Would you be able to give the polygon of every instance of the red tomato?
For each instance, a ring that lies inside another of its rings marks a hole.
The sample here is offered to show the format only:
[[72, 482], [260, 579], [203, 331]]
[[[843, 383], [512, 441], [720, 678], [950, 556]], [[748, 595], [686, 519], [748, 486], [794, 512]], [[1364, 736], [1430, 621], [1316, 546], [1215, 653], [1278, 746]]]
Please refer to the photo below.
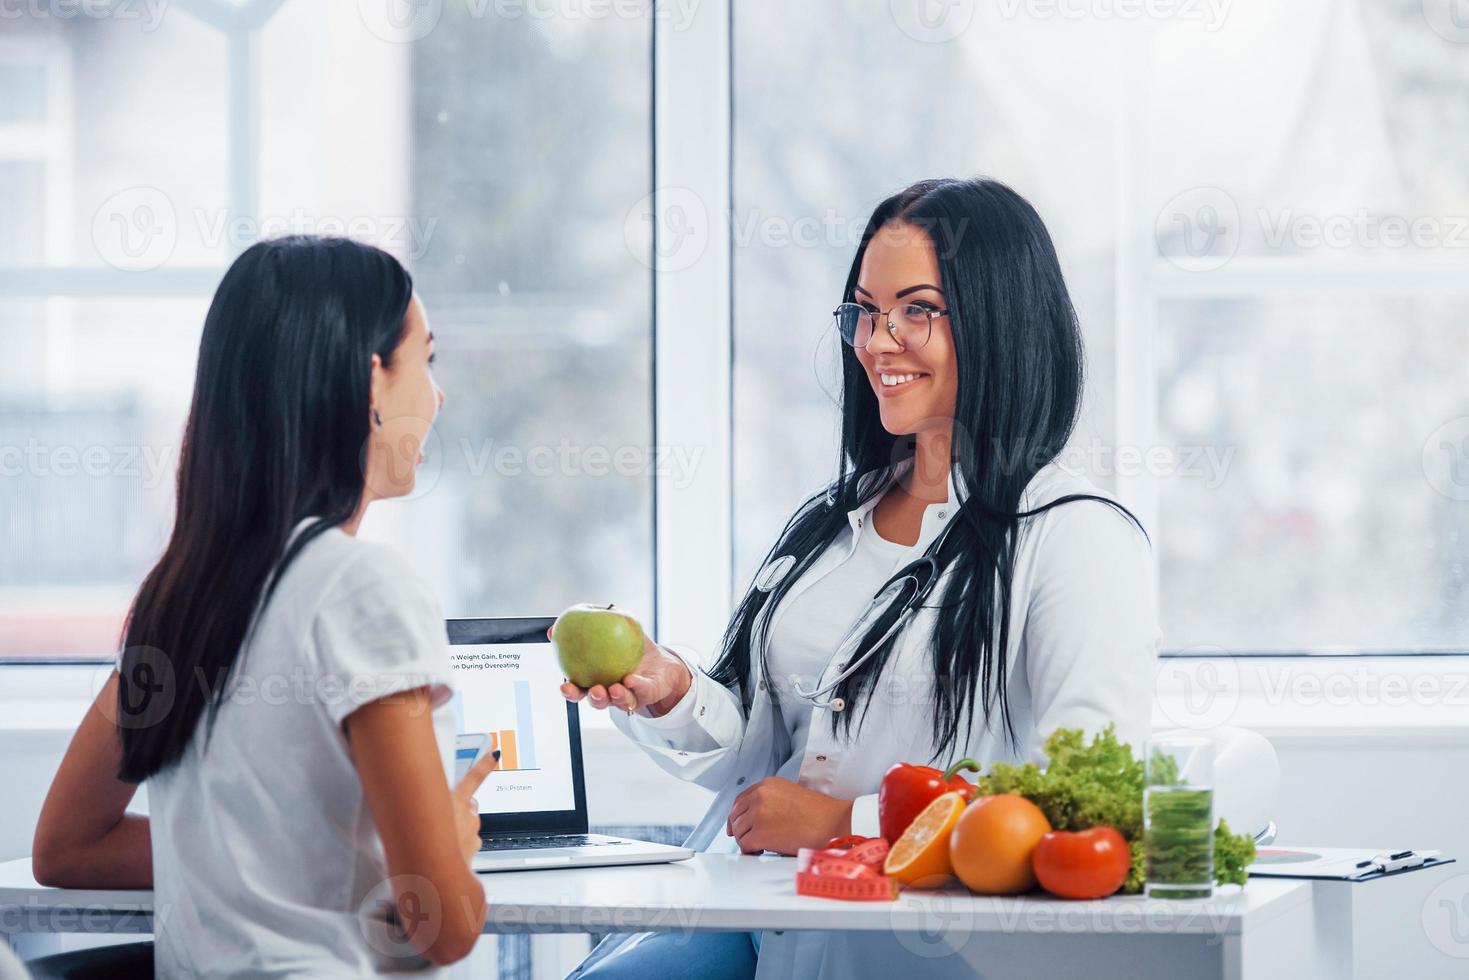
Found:
[[1042, 887], [1056, 896], [1074, 899], [1096, 899], [1110, 895], [1123, 885], [1131, 866], [1131, 853], [1127, 842], [1115, 828], [1102, 826], [1079, 832], [1051, 832], [1044, 835], [1034, 849], [1032, 860], [1035, 875]]

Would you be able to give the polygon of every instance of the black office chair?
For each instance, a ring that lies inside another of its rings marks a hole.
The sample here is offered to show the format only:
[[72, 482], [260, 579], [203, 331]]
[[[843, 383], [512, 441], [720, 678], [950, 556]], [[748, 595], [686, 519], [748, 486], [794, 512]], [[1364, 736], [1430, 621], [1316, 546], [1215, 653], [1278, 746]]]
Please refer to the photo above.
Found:
[[154, 976], [154, 944], [150, 941], [107, 946], [50, 955], [25, 963], [34, 980], [151, 980]]

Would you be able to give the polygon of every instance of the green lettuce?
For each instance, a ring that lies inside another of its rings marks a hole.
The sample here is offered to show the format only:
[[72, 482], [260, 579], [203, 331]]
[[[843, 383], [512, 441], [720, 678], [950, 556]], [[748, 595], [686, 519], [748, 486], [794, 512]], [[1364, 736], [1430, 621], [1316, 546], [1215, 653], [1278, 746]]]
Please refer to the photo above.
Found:
[[[1013, 793], [1033, 801], [1044, 813], [1055, 830], [1078, 831], [1097, 826], [1113, 826], [1129, 843], [1132, 855], [1131, 870], [1120, 892], [1135, 895], [1143, 890], [1145, 871], [1143, 852], [1143, 793], [1146, 782], [1145, 766], [1127, 744], [1118, 741], [1111, 724], [1087, 744], [1081, 729], [1058, 729], [1047, 739], [1044, 749], [1050, 763], [1044, 771], [1030, 762], [1020, 766], [997, 762], [978, 780], [980, 794]], [[1231, 833], [1222, 819], [1215, 828], [1214, 876], [1219, 883], [1245, 883], [1247, 866], [1255, 859], [1255, 846], [1251, 837]]]

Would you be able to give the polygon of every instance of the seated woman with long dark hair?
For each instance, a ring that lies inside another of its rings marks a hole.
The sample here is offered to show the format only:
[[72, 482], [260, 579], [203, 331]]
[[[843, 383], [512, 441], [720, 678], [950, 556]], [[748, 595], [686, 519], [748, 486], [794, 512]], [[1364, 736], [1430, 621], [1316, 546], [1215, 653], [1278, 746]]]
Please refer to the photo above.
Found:
[[[175, 525], [163, 555], [139, 588], [127, 622], [119, 664], [80, 725], [55, 778], [36, 831], [33, 862], [37, 881], [55, 886], [155, 888], [158, 975], [198, 977], [353, 976], [422, 971], [466, 956], [482, 929], [485, 897], [468, 861], [479, 845], [477, 811], [470, 794], [496, 762], [490, 755], [451, 789], [454, 730], [444, 621], [436, 597], [393, 550], [355, 537], [368, 504], [411, 491], [422, 441], [444, 400], [432, 377], [433, 337], [407, 271], [387, 253], [352, 241], [294, 237], [253, 245], [234, 262], [218, 288], [202, 331], [193, 399], [180, 458]], [[124, 814], [138, 784], [147, 781], [150, 818]]]
[[[688, 845], [710, 851], [793, 854], [837, 836], [879, 834], [878, 792], [883, 775], [894, 763], [1045, 762], [1044, 741], [1058, 727], [1097, 731], [1109, 725], [1139, 751], [1149, 730], [1158, 630], [1149, 547], [1143, 530], [1122, 505], [1058, 464], [1082, 403], [1084, 345], [1051, 236], [1033, 206], [1001, 182], [978, 179], [921, 181], [881, 202], [868, 222], [832, 318], [842, 345], [841, 442], [835, 480], [795, 510], [734, 613], [717, 657], [706, 672], [693, 652], [647, 644], [641, 664], [618, 684], [562, 688], [567, 698], [615, 710], [612, 720], [665, 770], [717, 794]], [[609, 936], [574, 975], [589, 978], [794, 976], [811, 977], [974, 975], [966, 959], [917, 956], [894, 934], [763, 932]]]

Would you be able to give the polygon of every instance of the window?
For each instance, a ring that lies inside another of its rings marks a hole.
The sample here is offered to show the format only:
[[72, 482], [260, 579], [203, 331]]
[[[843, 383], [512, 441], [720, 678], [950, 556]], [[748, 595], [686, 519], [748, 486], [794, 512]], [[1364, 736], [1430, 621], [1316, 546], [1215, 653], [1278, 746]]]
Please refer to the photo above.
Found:
[[736, 581], [742, 588], [798, 500], [834, 476], [838, 427], [836, 342], [827, 321], [867, 215], [880, 198], [923, 176], [993, 175], [1027, 195], [1052, 230], [1087, 338], [1088, 395], [1071, 456], [1143, 518], [1158, 553], [1165, 649], [1224, 648], [1233, 652], [1356, 649], [1397, 652], [1469, 646], [1462, 553], [1469, 467], [1469, 361], [1464, 358], [1469, 202], [1465, 35], [1432, 4], [1390, 2], [1274, 4], [1242, 0], [1212, 14], [1201, 5], [1156, 5], [1129, 13], [1112, 4], [946, 5], [937, 21], [916, 2], [831, 12], [760, 1], [734, 7], [735, 201], [734, 205]]
[[0, 513], [0, 658], [98, 658], [112, 653], [127, 605], [171, 528], [173, 476], [205, 308], [228, 261], [257, 239], [294, 231], [347, 234], [380, 244], [409, 264], [439, 339], [438, 379], [449, 395], [415, 499], [374, 509], [362, 533], [396, 543], [437, 586], [449, 615], [552, 615], [575, 601], [609, 599], [645, 616], [652, 612], [652, 319], [649, 265], [623, 238], [626, 213], [650, 189], [650, 23], [644, 18], [597, 20], [505, 14], [493, 5], [445, 4], [434, 24], [377, 23], [348, 5], [289, 2], [171, 6], [152, 24], [98, 8], [68, 19], [33, 12], [7, 19], [0, 66], [0, 227], [0, 334], [11, 353], [0, 366]]
[[[612, 600], [705, 647], [793, 506], [834, 474], [837, 348], [828, 317], [869, 211], [884, 196], [922, 176], [991, 174], [1027, 195], [1051, 228], [1087, 339], [1090, 377], [1072, 457], [1144, 520], [1158, 553], [1165, 648], [1263, 651], [1464, 649], [1469, 642], [1461, 560], [1469, 448], [1464, 326], [1469, 238], [1469, 35], [1433, 4], [1396, 0], [1149, 4], [783, 4], [768, 0], [683, 6], [387, 4], [408, 19], [378, 18], [379, 4], [175, 3], [153, 24], [127, 5], [7, 18], [0, 59], [0, 332], [13, 353], [1, 366], [0, 657], [103, 655], [169, 524], [169, 481], [121, 466], [119, 447], [164, 460], [177, 441], [202, 311], [227, 262], [256, 238], [294, 230], [347, 233], [383, 244], [410, 264], [441, 340], [440, 380], [450, 396], [417, 500], [374, 510], [365, 533], [397, 542], [436, 583], [451, 614], [548, 614], [575, 600]], [[110, 447], [100, 473], [56, 476], [95, 445]], [[126, 534], [95, 530], [111, 514], [129, 515]]]
[[1186, 650], [1411, 652], [1469, 647], [1464, 591], [1465, 509], [1461, 480], [1469, 423], [1465, 256], [1469, 251], [1469, 143], [1463, 134], [1464, 40], [1433, 4], [1236, 4], [1227, 29], [1211, 37], [1170, 24], [1154, 38], [1128, 171], [1141, 175], [1133, 192], [1145, 205], [1134, 221], [1153, 230], [1154, 251], [1133, 283], [1131, 358], [1138, 374], [1129, 438], [1174, 450], [1166, 469], [1131, 481], [1134, 498], [1152, 516], [1161, 558], [1161, 604], [1166, 647]]
[[208, 298], [97, 299], [56, 297], [0, 303], [0, 335], [14, 355], [0, 371], [5, 394], [0, 403], [0, 446], [6, 447], [0, 484], [0, 513], [5, 514], [0, 551], [0, 656], [99, 657], [114, 649], [127, 605], [169, 533], [181, 421], [187, 412], [194, 356]]
[[[1110, 440], [1114, 245], [1114, 121], [1096, 116], [1091, 104], [1107, 101], [1120, 56], [1114, 49], [1096, 49], [1090, 32], [1011, 20], [985, 5], [950, 4], [950, 17], [975, 17], [953, 38], [926, 30], [909, 4], [847, 5], [839, 18], [820, 5], [792, 5], [765, 0], [735, 5], [733, 270], [735, 298], [735, 580], [742, 589], [796, 504], [834, 477], [837, 465], [839, 348], [830, 320], [868, 216], [882, 198], [921, 178], [986, 174], [1003, 179], [1031, 200], [1051, 228], [1085, 332], [1093, 373], [1077, 439]], [[805, 65], [819, 51], [825, 70], [811, 73]], [[1044, 92], [1015, 80], [1047, 78]], [[790, 97], [798, 78], [803, 97]]]
[[[1161, 497], [1166, 573], [1162, 581], [1164, 628], [1173, 641], [1242, 651], [1331, 647], [1422, 650], [1462, 645], [1469, 634], [1469, 595], [1464, 556], [1469, 547], [1468, 480], [1455, 470], [1469, 423], [1464, 416], [1469, 384], [1469, 306], [1463, 298], [1356, 297], [1308, 292], [1297, 296], [1163, 301], [1158, 312], [1161, 443], [1179, 447], [1177, 475], [1166, 481]], [[1404, 379], [1411, 378], [1412, 396], [1404, 397]]]
[[[224, 199], [223, 159], [224, 43], [217, 33], [187, 15], [168, 17], [147, 33], [126, 18], [52, 19], [35, 13], [7, 18], [0, 58], [8, 98], [0, 118], [0, 225], [8, 230], [0, 255], [0, 328], [8, 353], [0, 375], [0, 493], [5, 521], [0, 527], [0, 658], [104, 657], [114, 650], [126, 605], [167, 535], [180, 424], [186, 411], [198, 335], [218, 259], [177, 215], [175, 201], [219, 213]], [[174, 86], [175, 77], [190, 77], [191, 86]]]
[[431, 561], [448, 612], [459, 615], [554, 615], [576, 601], [612, 601], [647, 618], [653, 611], [652, 534], [653, 496], [651, 284], [646, 262], [623, 242], [627, 209], [650, 188], [649, 23], [640, 18], [599, 20], [473, 16], [474, 5], [444, 4], [440, 25], [412, 46], [409, 146], [413, 163], [409, 214], [418, 219], [420, 244], [410, 263], [440, 342], [437, 376], [449, 399], [436, 431], [442, 471], [425, 473], [427, 490], [402, 508], [379, 508], [374, 518], [399, 525], [401, 547]]

